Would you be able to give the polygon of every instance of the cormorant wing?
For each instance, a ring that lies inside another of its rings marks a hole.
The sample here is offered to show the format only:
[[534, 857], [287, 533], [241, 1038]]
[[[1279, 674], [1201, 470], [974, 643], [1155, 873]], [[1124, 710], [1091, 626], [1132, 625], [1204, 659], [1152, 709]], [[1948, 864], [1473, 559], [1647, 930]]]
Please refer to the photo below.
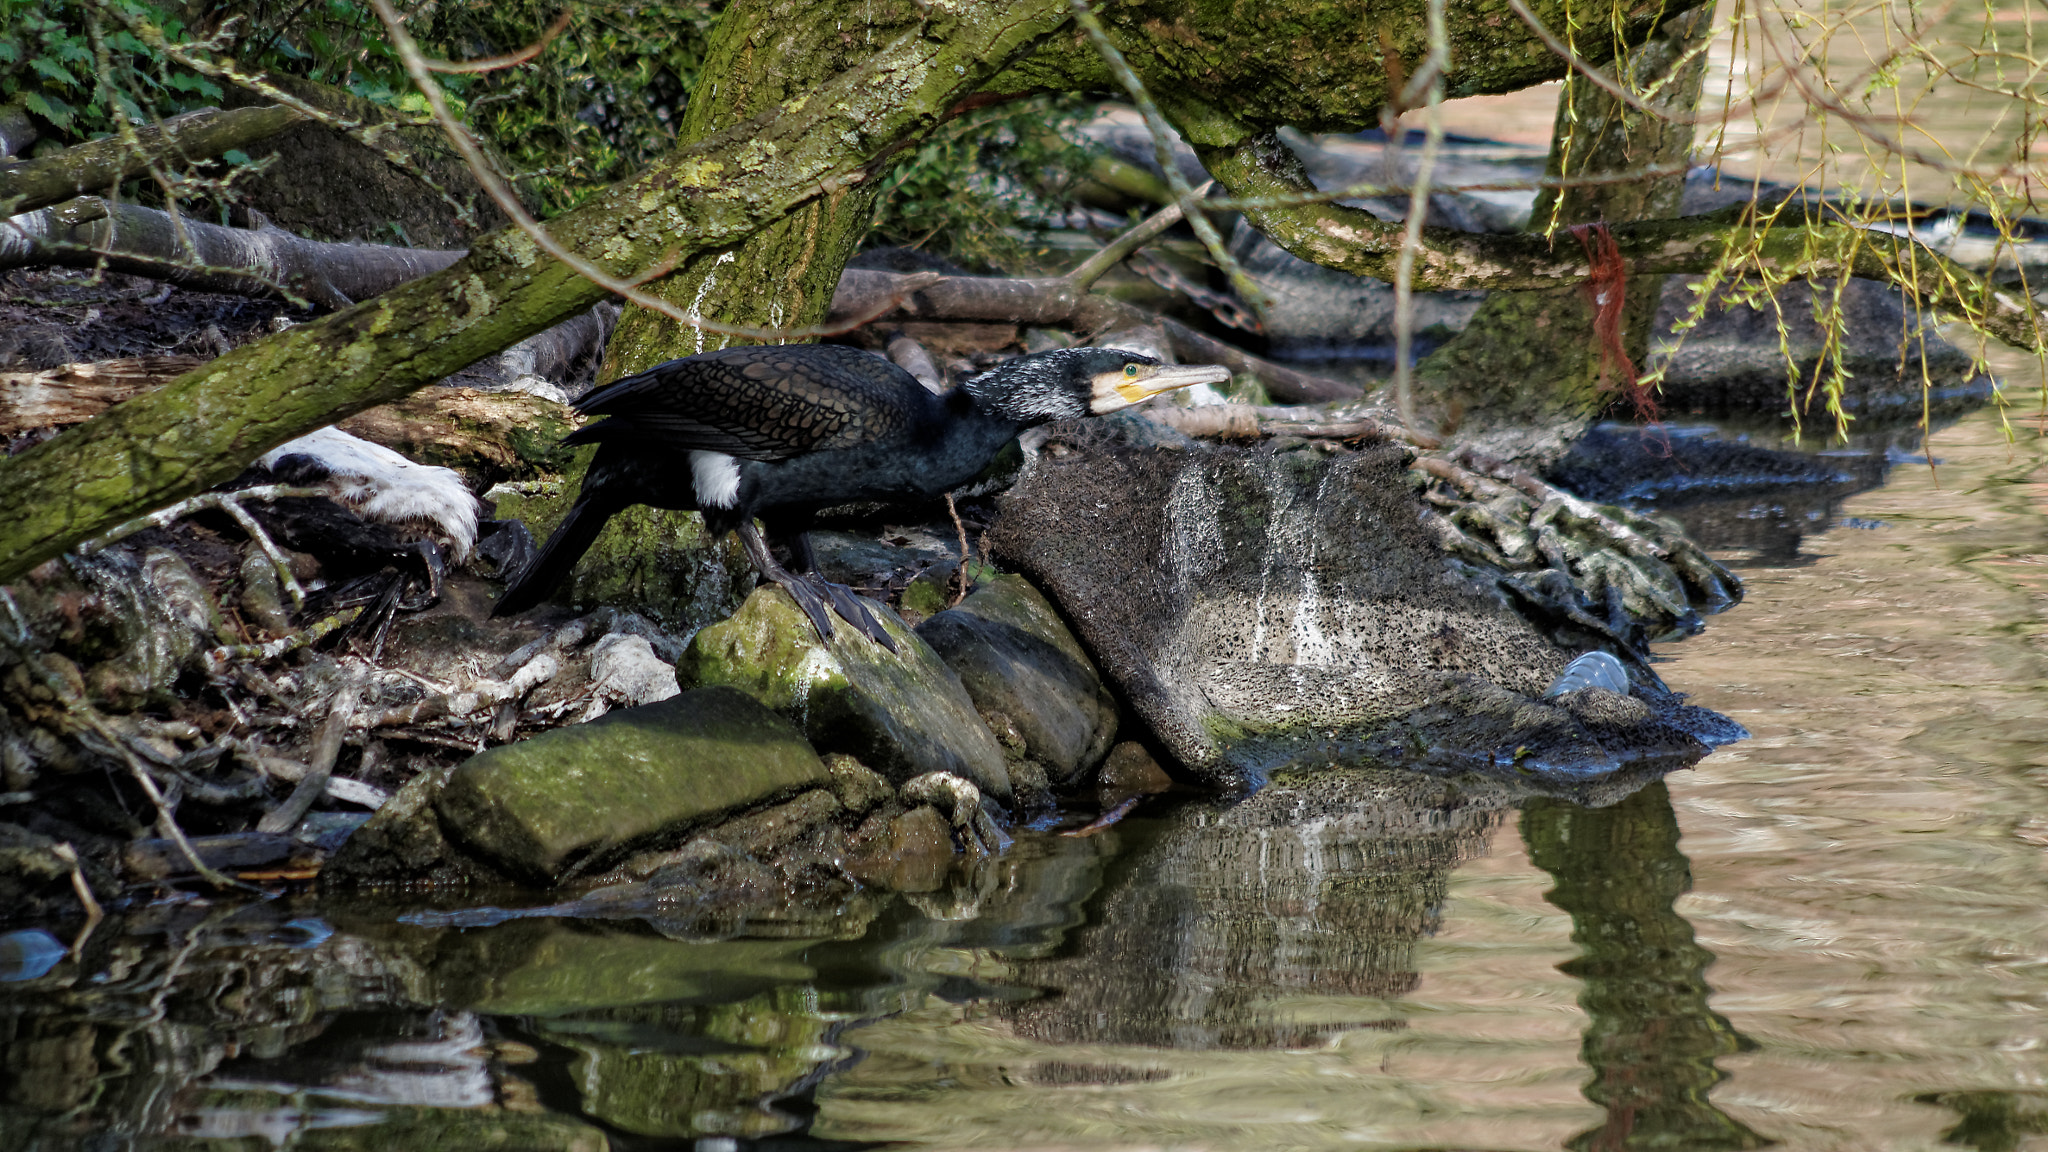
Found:
[[884, 440], [908, 430], [935, 398], [906, 371], [881, 358], [854, 348], [830, 345], [777, 345], [732, 348], [671, 361], [593, 391], [575, 404], [579, 412], [610, 417], [570, 435], [568, 443], [629, 439], [677, 450], [711, 450], [746, 459], [767, 461]]

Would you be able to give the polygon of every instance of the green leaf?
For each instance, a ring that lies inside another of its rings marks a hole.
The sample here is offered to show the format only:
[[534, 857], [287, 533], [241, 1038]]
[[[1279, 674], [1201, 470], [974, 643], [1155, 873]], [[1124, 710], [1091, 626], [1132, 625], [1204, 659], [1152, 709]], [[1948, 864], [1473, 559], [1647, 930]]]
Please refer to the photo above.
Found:
[[67, 103], [55, 97], [47, 97], [38, 91], [32, 89], [24, 91], [21, 95], [22, 102], [29, 110], [67, 131], [71, 129], [73, 117], [73, 111]]
[[30, 68], [47, 79], [54, 80], [68, 87], [75, 88], [81, 87], [79, 80], [70, 72], [54, 61], [44, 57], [36, 57], [28, 61]]

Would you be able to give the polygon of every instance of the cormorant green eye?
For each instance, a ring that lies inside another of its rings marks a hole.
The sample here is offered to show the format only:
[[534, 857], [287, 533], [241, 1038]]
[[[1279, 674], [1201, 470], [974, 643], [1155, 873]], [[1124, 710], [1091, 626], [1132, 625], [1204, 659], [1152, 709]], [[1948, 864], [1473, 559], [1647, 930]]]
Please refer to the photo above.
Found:
[[1127, 364], [1124, 370], [1124, 375], [1128, 378], [1135, 378], [1138, 374], [1139, 370], [1137, 364]]

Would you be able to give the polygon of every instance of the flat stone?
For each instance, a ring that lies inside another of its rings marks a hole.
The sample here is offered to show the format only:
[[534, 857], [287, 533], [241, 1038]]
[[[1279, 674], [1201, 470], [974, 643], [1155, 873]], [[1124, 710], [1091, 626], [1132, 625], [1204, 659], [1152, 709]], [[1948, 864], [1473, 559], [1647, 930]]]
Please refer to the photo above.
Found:
[[736, 687], [794, 722], [820, 752], [843, 752], [897, 784], [930, 772], [949, 772], [974, 782], [982, 792], [1008, 805], [1013, 791], [1003, 753], [957, 676], [933, 650], [884, 605], [863, 601], [898, 645], [893, 654], [842, 622], [829, 643], [819, 639], [808, 619], [780, 587], [758, 588], [734, 617], [699, 631], [676, 669], [684, 685]]
[[1021, 576], [1007, 575], [982, 582], [958, 607], [936, 614], [918, 626], [917, 632], [959, 676], [980, 715], [1000, 741], [1041, 766], [1052, 783], [1064, 784], [1103, 761], [1116, 735], [1117, 706], [1096, 668], [1046, 597]]
[[739, 691], [713, 687], [687, 693], [653, 704], [611, 712], [597, 720], [483, 752], [457, 767], [433, 803], [448, 837], [509, 875], [529, 883], [552, 884], [615, 859], [627, 851], [672, 838], [730, 812], [831, 782], [818, 756], [788, 722]]

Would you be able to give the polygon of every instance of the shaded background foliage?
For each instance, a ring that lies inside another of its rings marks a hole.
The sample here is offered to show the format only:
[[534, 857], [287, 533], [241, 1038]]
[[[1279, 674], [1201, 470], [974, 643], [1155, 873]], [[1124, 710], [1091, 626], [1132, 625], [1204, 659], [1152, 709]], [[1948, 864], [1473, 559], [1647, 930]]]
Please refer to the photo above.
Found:
[[[140, 124], [222, 102], [222, 86], [154, 52], [122, 26], [121, 13], [161, 27], [171, 41], [204, 42], [209, 56], [251, 71], [325, 83], [399, 112], [423, 114], [426, 106], [405, 77], [369, 8], [356, 0], [200, 0], [180, 5], [138, 0], [0, 0], [0, 104], [18, 103], [41, 122], [43, 152], [117, 132], [120, 116]], [[568, 27], [533, 61], [490, 73], [441, 77], [458, 111], [494, 148], [523, 197], [543, 216], [555, 216], [650, 163], [672, 146], [725, 0], [667, 0], [658, 4], [576, 0]], [[1021, 253], [1015, 230], [1054, 214], [1087, 155], [1071, 130], [1091, 105], [1067, 96], [1027, 100], [979, 110], [947, 125], [898, 162], [874, 220], [870, 242], [919, 247], [984, 270], [1014, 263]], [[537, 40], [564, 8], [552, 0], [428, 0], [403, 7], [414, 35], [433, 54], [456, 61], [512, 52]], [[234, 198], [231, 186], [183, 188], [198, 204]], [[159, 203], [166, 191], [137, 181], [122, 191], [129, 198]], [[227, 157], [228, 169], [259, 162], [238, 152]]]

